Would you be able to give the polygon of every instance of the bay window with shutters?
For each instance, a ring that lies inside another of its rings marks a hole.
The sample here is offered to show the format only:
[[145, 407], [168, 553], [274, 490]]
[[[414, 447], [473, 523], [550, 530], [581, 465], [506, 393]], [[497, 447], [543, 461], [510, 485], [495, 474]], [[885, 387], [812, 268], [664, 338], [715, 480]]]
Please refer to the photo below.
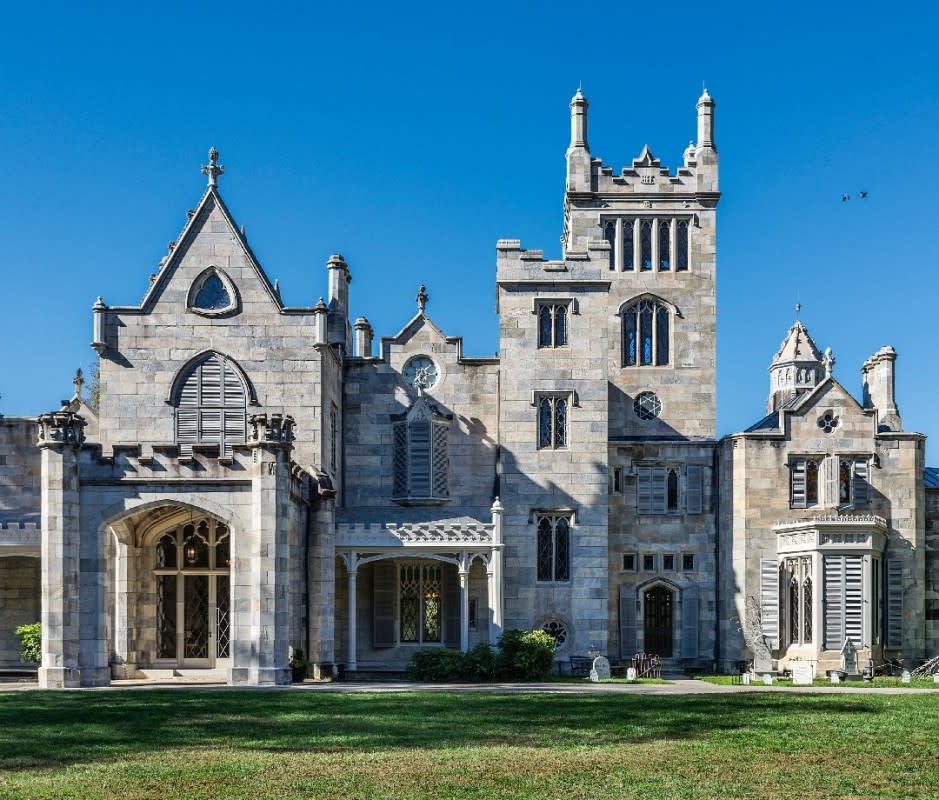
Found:
[[392, 428], [393, 450], [393, 476], [392, 499], [403, 505], [425, 505], [446, 503], [449, 498], [449, 471], [448, 438], [452, 416], [443, 414], [421, 395], [406, 414], [393, 418]]
[[848, 639], [856, 649], [865, 651], [899, 649], [903, 646], [904, 578], [903, 561], [886, 552], [887, 528], [885, 519], [871, 515], [847, 515], [840, 517], [783, 523], [776, 526], [778, 559], [761, 559], [760, 616], [764, 634], [773, 649], [795, 648], [795, 655], [802, 657], [808, 652], [840, 652]]
[[176, 442], [183, 457], [191, 456], [193, 445], [218, 444], [220, 457], [232, 457], [232, 446], [246, 442], [248, 387], [242, 372], [232, 360], [220, 354], [212, 352], [203, 355], [192, 362], [178, 376], [174, 393]]

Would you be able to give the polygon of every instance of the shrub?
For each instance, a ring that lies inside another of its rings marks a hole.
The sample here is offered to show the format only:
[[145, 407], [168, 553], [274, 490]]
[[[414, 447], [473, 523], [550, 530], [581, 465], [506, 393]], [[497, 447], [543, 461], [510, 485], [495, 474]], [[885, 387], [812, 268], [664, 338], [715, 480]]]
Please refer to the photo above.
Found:
[[495, 678], [497, 657], [495, 650], [488, 642], [480, 642], [468, 651], [463, 657], [463, 679], [469, 681], [490, 681]]
[[462, 679], [464, 654], [459, 651], [445, 648], [425, 648], [415, 652], [407, 669], [407, 673], [412, 679], [424, 681], [453, 681]]
[[530, 681], [543, 679], [550, 674], [556, 644], [554, 638], [542, 630], [527, 631], [514, 629], [506, 631], [499, 637], [498, 645], [500, 650], [497, 666], [497, 674], [501, 679]]
[[41, 661], [41, 623], [37, 622], [36, 623], [19, 626], [15, 630], [15, 634], [20, 638], [20, 657], [22, 661], [39, 665]]

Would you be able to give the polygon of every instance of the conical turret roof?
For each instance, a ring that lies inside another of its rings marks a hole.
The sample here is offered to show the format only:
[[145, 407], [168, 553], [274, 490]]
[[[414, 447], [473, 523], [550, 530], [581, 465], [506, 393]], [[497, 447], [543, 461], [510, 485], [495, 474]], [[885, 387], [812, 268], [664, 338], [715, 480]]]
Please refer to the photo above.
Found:
[[773, 360], [771, 366], [783, 363], [812, 361], [822, 363], [822, 356], [807, 329], [800, 320], [796, 320], [789, 330]]

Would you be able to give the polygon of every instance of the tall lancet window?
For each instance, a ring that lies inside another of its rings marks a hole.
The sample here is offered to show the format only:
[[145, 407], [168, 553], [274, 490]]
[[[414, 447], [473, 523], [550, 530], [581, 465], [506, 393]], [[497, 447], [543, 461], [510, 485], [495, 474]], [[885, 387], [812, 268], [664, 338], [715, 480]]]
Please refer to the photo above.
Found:
[[616, 226], [614, 222], [610, 221], [604, 225], [603, 232], [603, 236], [605, 241], [609, 242], [610, 246], [609, 257], [609, 269], [614, 270], [616, 266], [615, 255], [616, 233]]
[[246, 417], [247, 395], [245, 383], [239, 371], [231, 361], [216, 353], [209, 353], [190, 367], [176, 395], [176, 439], [182, 456], [191, 455], [193, 444], [217, 444], [221, 456], [231, 456], [233, 445], [245, 443], [246, 439]]
[[630, 219], [623, 219], [622, 238], [623, 270], [634, 270], [634, 220]]
[[670, 229], [671, 223], [669, 219], [660, 219], [658, 222], [658, 235], [659, 243], [658, 266], [660, 270], [666, 271], [671, 269], [670, 240], [671, 242]]
[[688, 220], [678, 220], [676, 228], [676, 271], [684, 271], [688, 270], [689, 263], [688, 252], [688, 244], [689, 224]]
[[653, 267], [652, 252], [652, 220], [640, 220], [640, 266], [642, 270], [651, 270]]
[[669, 310], [664, 304], [653, 299], [646, 298], [633, 302], [623, 310], [623, 366], [660, 366], [669, 364], [670, 358]]

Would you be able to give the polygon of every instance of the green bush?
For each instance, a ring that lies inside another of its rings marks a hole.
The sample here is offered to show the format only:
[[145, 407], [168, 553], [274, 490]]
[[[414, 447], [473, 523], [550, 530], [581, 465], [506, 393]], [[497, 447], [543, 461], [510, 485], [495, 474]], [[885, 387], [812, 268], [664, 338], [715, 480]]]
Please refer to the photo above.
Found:
[[504, 680], [518, 680], [529, 681], [540, 680], [550, 675], [556, 644], [554, 638], [542, 630], [523, 631], [515, 629], [506, 631], [499, 637], [498, 644], [500, 652], [497, 662], [497, 676]]
[[15, 629], [15, 634], [19, 637], [21, 646], [20, 653], [21, 660], [29, 663], [40, 664], [41, 660], [41, 624], [38, 622], [20, 626]]
[[543, 631], [509, 630], [500, 635], [497, 650], [485, 642], [478, 643], [466, 653], [446, 648], [425, 648], [414, 653], [407, 669], [410, 678], [423, 681], [491, 681], [495, 679], [523, 681], [533, 681], [545, 678], [551, 671], [555, 647], [555, 640]]

